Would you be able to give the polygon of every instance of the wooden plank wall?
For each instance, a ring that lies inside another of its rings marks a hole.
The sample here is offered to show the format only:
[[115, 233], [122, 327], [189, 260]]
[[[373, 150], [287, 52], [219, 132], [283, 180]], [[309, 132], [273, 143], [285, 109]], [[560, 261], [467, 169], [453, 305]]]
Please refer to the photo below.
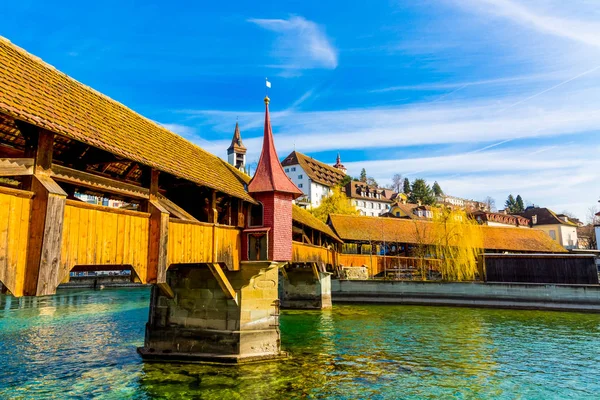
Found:
[[217, 251], [217, 262], [222, 262], [226, 264], [229, 270], [234, 270], [236, 271], [240, 269], [241, 245], [241, 234], [240, 230], [234, 227], [226, 226], [216, 226], [215, 230]]
[[26, 264], [27, 248], [29, 232], [29, 223], [33, 193], [31, 192], [0, 187], [0, 281], [16, 296], [22, 296]]
[[[225, 262], [230, 270], [239, 270], [241, 251], [241, 231], [235, 227], [214, 225], [207, 223], [188, 221], [180, 221], [172, 219], [169, 223], [169, 232], [167, 256], [167, 265], [178, 264]], [[216, 247], [216, 260], [213, 260], [213, 231], [215, 236], [214, 240]]]
[[292, 242], [292, 262], [297, 263], [315, 262], [321, 264], [325, 265], [329, 264], [334, 265], [334, 255], [332, 250], [329, 250], [323, 247], [296, 242]]
[[212, 262], [212, 224], [178, 221], [170, 220], [168, 229], [169, 233], [167, 255], [167, 265], [176, 264], [201, 263]]
[[68, 200], [65, 209], [61, 255], [60, 276], [61, 281], [68, 281], [69, 272], [76, 265], [131, 265], [142, 282], [146, 283], [148, 257], [149, 214], [93, 205], [82, 202]]
[[337, 255], [338, 265], [349, 266], [367, 266], [369, 273], [370, 278], [382, 271], [379, 270], [378, 256], [369, 255], [347, 254], [343, 254], [341, 253]]
[[598, 284], [598, 271], [592, 256], [559, 255], [544, 255], [486, 254], [484, 258], [485, 266], [485, 278], [486, 282], [546, 283], [567, 284]]

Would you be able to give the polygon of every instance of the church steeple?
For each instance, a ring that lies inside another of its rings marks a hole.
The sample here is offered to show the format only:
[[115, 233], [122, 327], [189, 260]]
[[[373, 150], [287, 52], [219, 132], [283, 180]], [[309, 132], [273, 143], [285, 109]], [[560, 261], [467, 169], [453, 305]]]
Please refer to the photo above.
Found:
[[248, 193], [269, 192], [279, 192], [292, 194], [295, 199], [304, 193], [299, 189], [296, 186], [285, 173], [277, 155], [273, 138], [269, 114], [269, 98], [265, 97], [264, 101], [266, 106], [263, 145], [261, 154], [255, 174], [252, 180], [248, 186]]
[[269, 98], [265, 97], [265, 119], [263, 145], [261, 154], [255, 174], [248, 186], [248, 193], [259, 203], [250, 207], [249, 224], [249, 229], [244, 231], [245, 239], [242, 246], [246, 246], [242, 256], [249, 260], [268, 260], [286, 262], [292, 260], [292, 214], [293, 200], [304, 194], [290, 179], [285, 173], [277, 155], [274, 143], [269, 115]]
[[341, 162], [341, 159], [339, 151], [337, 155], [336, 163], [334, 166], [334, 168], [336, 168], [340, 170], [344, 173], [346, 173], [347, 169], [345, 167]]
[[246, 161], [246, 148], [243, 144], [240, 131], [238, 122], [236, 122], [234, 133], [231, 144], [227, 151], [228, 157], [228, 162], [235, 167], [241, 170], [245, 169]]

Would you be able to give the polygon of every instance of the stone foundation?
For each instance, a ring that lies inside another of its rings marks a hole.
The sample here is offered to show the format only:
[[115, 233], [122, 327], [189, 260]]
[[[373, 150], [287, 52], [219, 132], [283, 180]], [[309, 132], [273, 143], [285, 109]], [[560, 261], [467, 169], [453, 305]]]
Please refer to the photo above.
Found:
[[240, 271], [225, 271], [224, 274], [235, 292], [233, 300], [223, 289], [206, 264], [172, 266], [167, 272], [167, 282], [173, 293], [173, 299], [156, 286], [152, 290], [149, 320], [146, 326], [146, 333], [144, 347], [137, 350], [145, 360], [236, 363], [285, 357], [280, 348], [278, 285], [278, 275], [279, 263], [264, 261], [259, 262], [243, 262]]
[[331, 296], [331, 274], [327, 272], [321, 272], [313, 268], [293, 267], [287, 267], [280, 275], [280, 293], [281, 307], [288, 309], [327, 309], [332, 307]]

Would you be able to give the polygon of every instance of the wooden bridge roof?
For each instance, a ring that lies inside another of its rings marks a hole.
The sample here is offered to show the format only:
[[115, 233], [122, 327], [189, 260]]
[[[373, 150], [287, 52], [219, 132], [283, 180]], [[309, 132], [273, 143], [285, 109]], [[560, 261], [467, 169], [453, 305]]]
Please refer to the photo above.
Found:
[[245, 189], [244, 175], [222, 160], [136, 112], [68, 76], [0, 36], [0, 112], [22, 121], [98, 148], [167, 173], [251, 202], [255, 202]]
[[335, 232], [326, 224], [314, 216], [308, 211], [296, 205], [293, 205], [292, 212], [292, 217], [293, 221], [309, 227], [312, 229], [319, 231], [332, 238], [336, 241], [341, 243], [341, 241]]
[[[413, 220], [405, 219], [342, 215], [333, 214], [329, 216], [330, 225], [343, 241], [375, 242], [390, 242], [431, 245], [435, 243], [434, 233], [432, 229], [433, 223], [428, 221]], [[562, 246], [553, 240], [544, 232], [540, 230], [525, 228], [481, 226], [483, 237], [483, 247], [487, 250], [517, 251], [530, 252], [567, 252]]]

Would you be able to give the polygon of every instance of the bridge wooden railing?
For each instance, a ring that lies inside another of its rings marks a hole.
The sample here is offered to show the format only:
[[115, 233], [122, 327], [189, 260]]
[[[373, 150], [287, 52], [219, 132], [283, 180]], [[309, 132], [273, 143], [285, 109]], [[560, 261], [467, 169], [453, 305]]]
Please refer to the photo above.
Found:
[[[151, 214], [90, 204], [75, 200], [66, 200], [62, 214], [62, 231], [59, 237], [57, 256], [46, 262], [55, 266], [43, 279], [44, 290], [52, 294], [58, 284], [69, 280], [69, 274], [74, 268], [78, 270], [92, 270], [112, 268], [117, 269], [131, 268], [141, 283], [146, 283], [151, 280], [151, 272], [156, 280], [156, 271], [150, 271], [151, 240], [157, 240], [151, 233]], [[28, 256], [32, 242], [40, 239], [31, 235], [30, 222], [34, 211], [33, 192], [8, 188], [0, 186], [0, 282], [15, 296], [26, 295], [28, 282], [35, 287], [41, 273], [34, 264], [28, 265]], [[222, 225], [170, 219], [166, 236], [166, 265], [185, 263], [225, 263], [229, 269], [239, 270], [241, 251], [241, 232], [238, 228]]]
[[76, 266], [109, 265], [131, 265], [141, 282], [146, 282], [148, 262], [149, 214], [140, 212], [124, 210], [85, 203], [80, 201], [67, 200], [64, 213], [59, 282], [68, 281], [69, 272]]
[[241, 231], [235, 227], [192, 221], [186, 221], [171, 219], [169, 223], [169, 236], [167, 254], [167, 265], [187, 263], [207, 263], [220, 262], [225, 263], [232, 270], [239, 270], [241, 250]]
[[314, 262], [323, 265], [335, 265], [335, 251], [319, 246], [301, 243], [293, 241], [292, 244], [292, 263], [305, 263]]
[[22, 296], [25, 276], [27, 257], [27, 247], [29, 231], [29, 224], [31, 212], [31, 206], [33, 194], [32, 192], [0, 187], [0, 281], [16, 296]]

